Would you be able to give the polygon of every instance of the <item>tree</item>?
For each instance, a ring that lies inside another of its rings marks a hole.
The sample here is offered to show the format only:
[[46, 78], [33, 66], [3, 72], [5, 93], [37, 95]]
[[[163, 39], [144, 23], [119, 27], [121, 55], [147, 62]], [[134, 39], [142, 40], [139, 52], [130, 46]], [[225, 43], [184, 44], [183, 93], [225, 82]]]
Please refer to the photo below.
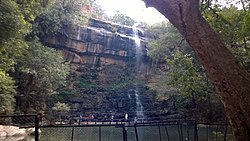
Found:
[[135, 23], [135, 21], [130, 17], [124, 14], [119, 12], [118, 10], [115, 15], [111, 17], [111, 21], [122, 25], [133, 26]]
[[[152, 59], [156, 61], [163, 60], [166, 58], [164, 57], [170, 57], [171, 55], [172, 54], [177, 51], [180, 50], [186, 53], [187, 54], [189, 54], [191, 51], [190, 47], [180, 34], [178, 32], [176, 28], [175, 28], [170, 24], [163, 24], [163, 23], [159, 26], [154, 26], [150, 28], [148, 32], [149, 36], [151, 35], [152, 39], [149, 40], [149, 54]], [[164, 26], [164, 25], [165, 25], [165, 29]]]
[[236, 140], [241, 141], [249, 141], [250, 139], [250, 76], [244, 68], [234, 56], [226, 46], [219, 36], [202, 16], [199, 7], [200, 4], [198, 0], [144, 0], [147, 6], [151, 6], [156, 8], [160, 12], [175, 26], [187, 41], [194, 51], [204, 67], [209, 78], [215, 87], [218, 94], [219, 94], [220, 98], [224, 105], [225, 110], [230, 122]]
[[90, 0], [90, 2], [91, 8], [90, 6], [91, 10], [91, 16], [92, 18], [103, 19], [108, 19], [108, 15], [106, 14], [104, 9], [97, 3], [96, 2], [95, 0]]
[[241, 48], [237, 48], [233, 50], [235, 54], [236, 54], [238, 59], [246, 69], [249, 73], [250, 71], [250, 49], [248, 48], [249, 49]]
[[24, 16], [25, 21], [32, 23], [37, 16], [56, 0], [38, 0], [40, 1], [36, 0], [15, 0], [18, 5], [20, 10]]
[[206, 83], [201, 74], [199, 73], [198, 68], [194, 65], [192, 56], [190, 55], [185, 55], [181, 52], [176, 52], [173, 57], [173, 59], [167, 59], [168, 64], [171, 66], [170, 71], [170, 75], [171, 77], [170, 84], [176, 87], [181, 94], [187, 96], [187, 97], [192, 99], [194, 105], [196, 105], [196, 98], [203, 99], [206, 95], [206, 91], [203, 90], [208, 89], [207, 86], [205, 89]]
[[0, 114], [9, 114], [13, 112], [14, 110], [14, 104], [15, 102], [14, 97], [16, 94], [15, 85], [15, 81], [13, 81], [11, 77], [3, 71], [0, 68]]
[[89, 0], [73, 0], [75, 1], [67, 0], [55, 0], [55, 2], [44, 12], [36, 17], [34, 28], [35, 35], [37, 35], [36, 31], [37, 32], [38, 32], [40, 38], [47, 35], [54, 35], [58, 33], [59, 32], [63, 32], [63, 29], [68, 26], [75, 25], [83, 25], [87, 24], [89, 17], [90, 14], [88, 13], [89, 5], [90, 5]]
[[170, 24], [169, 24], [165, 22], [160, 22], [162, 23], [157, 23], [150, 26], [148, 28], [146, 31], [146, 36], [150, 39], [160, 39], [160, 37], [164, 35], [168, 32], [169, 28], [168, 28]]
[[58, 120], [62, 120], [62, 116], [68, 112], [70, 111], [70, 106], [67, 104], [59, 102], [55, 103], [54, 107], [52, 107], [52, 110], [57, 113], [55, 116], [58, 117]]
[[65, 84], [66, 77], [69, 73], [70, 69], [68, 64], [64, 60], [62, 54], [54, 49], [43, 46], [39, 41], [35, 40], [31, 42], [28, 42], [29, 47], [24, 57], [20, 58], [16, 67], [16, 72], [15, 77], [18, 83], [18, 94], [23, 96], [20, 110], [25, 113], [41, 113], [45, 111], [46, 105], [46, 99], [50, 96], [58, 93], [57, 91], [59, 87]]
[[24, 17], [17, 5], [14, 1], [6, 0], [1, 0], [0, 3], [0, 69], [7, 71], [15, 64], [16, 60], [17, 57], [21, 55], [23, 50], [27, 47], [26, 43], [24, 42], [24, 38], [27, 33], [28, 30], [29, 32], [29, 25], [24, 19]]
[[[214, 91], [210, 84], [200, 63], [195, 56], [191, 48], [183, 38], [173, 26], [169, 23], [164, 25], [160, 24], [153, 25], [153, 29], [149, 28], [148, 30], [152, 35], [153, 39], [150, 39], [149, 44], [149, 54], [152, 59], [156, 62], [155, 71], [151, 77], [151, 82], [149, 84], [150, 89], [155, 91], [158, 97], [163, 100], [171, 101], [179, 103], [179, 109], [173, 108], [175, 112], [177, 111], [182, 114], [185, 114], [186, 118], [196, 119], [203, 122], [206, 121], [219, 121], [224, 120], [223, 112], [218, 106], [216, 110], [222, 113], [215, 116], [213, 113], [216, 112], [211, 108], [219, 104], [218, 100], [215, 101]], [[155, 31], [156, 35], [154, 35]]]
[[70, 108], [67, 104], [59, 102], [57, 102], [53, 108], [52, 106], [52, 109], [58, 112], [67, 112], [71, 109]]

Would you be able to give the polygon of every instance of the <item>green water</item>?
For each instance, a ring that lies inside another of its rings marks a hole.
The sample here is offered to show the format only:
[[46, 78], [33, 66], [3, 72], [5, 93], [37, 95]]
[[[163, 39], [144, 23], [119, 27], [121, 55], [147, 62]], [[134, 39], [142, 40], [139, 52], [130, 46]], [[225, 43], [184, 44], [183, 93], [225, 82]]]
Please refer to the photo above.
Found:
[[[173, 125], [166, 126], [147, 126], [137, 127], [138, 137], [139, 141], [185, 141], [188, 137], [190, 141], [194, 141], [195, 136], [194, 131], [194, 127], [181, 126]], [[73, 141], [99, 141], [99, 137], [101, 137], [101, 141], [123, 141], [123, 127], [115, 127], [111, 126], [106, 127], [102, 126], [101, 128], [97, 127], [74, 127], [73, 137]], [[42, 133], [40, 137], [40, 141], [72, 141], [72, 133], [73, 127], [63, 127], [65, 128], [60, 127], [61, 128], [42, 128]], [[197, 129], [199, 141], [223, 141], [224, 132], [224, 128], [213, 128], [201, 127]], [[127, 141], [136, 141], [135, 127], [126, 127], [127, 131]], [[228, 141], [230, 140], [231, 136], [230, 132], [229, 132], [227, 136]]]

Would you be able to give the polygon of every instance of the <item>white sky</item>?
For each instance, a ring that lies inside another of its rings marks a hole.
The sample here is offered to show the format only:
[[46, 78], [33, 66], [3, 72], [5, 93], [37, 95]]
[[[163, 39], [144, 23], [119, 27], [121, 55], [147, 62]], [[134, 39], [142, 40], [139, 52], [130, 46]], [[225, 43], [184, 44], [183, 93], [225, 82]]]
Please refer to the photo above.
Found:
[[[106, 12], [107, 15], [111, 16], [117, 12], [118, 11], [132, 18], [136, 21], [141, 22], [139, 21], [145, 22], [149, 24], [152, 24], [157, 23], [163, 21], [167, 21], [167, 19], [159, 12], [154, 8], [150, 7], [146, 8], [145, 3], [141, 0], [96, 0], [96, 1], [99, 5], [103, 7], [103, 8]], [[220, 0], [217, 2], [223, 5], [228, 5], [224, 0]], [[234, 0], [232, 3], [236, 4], [235, 3]]]
[[134, 19], [134, 20], [139, 22], [140, 21], [145, 22], [149, 24], [157, 23], [162, 21], [166, 21], [166, 18], [160, 13], [155, 9], [150, 7], [148, 8], [146, 8], [145, 3], [141, 0], [95, 0], [97, 1], [99, 5], [101, 5], [106, 12], [107, 15], [111, 16], [117, 12], [115, 11], [118, 11]]

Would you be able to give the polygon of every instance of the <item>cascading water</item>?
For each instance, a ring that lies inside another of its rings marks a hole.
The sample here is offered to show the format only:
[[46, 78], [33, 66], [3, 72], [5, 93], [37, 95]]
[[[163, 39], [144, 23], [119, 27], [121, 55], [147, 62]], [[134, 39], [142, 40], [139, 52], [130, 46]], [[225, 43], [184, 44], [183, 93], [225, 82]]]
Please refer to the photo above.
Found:
[[135, 43], [136, 51], [135, 49], [136, 53], [135, 56], [136, 54], [136, 65], [138, 76], [140, 72], [140, 64], [142, 53], [140, 46], [141, 46], [141, 41], [138, 35], [138, 29], [134, 27], [133, 30], [133, 35], [134, 33], [133, 38]]
[[139, 97], [139, 93], [136, 89], [135, 91], [135, 95], [136, 103], [136, 117], [144, 118], [144, 115], [143, 106]]
[[[136, 67], [135, 65], [136, 69], [136, 79], [139, 79], [140, 75], [140, 66], [142, 53], [141, 48], [141, 41], [138, 35], [138, 30], [137, 28], [133, 28], [133, 30], [134, 36], [133, 36], [135, 44], [136, 49], [135, 52], [136, 50], [135, 56], [136, 54]], [[136, 83], [136, 87], [134, 91], [136, 103], [136, 118], [134, 119], [139, 118], [145, 118], [144, 115], [143, 106], [140, 99], [140, 95], [139, 93], [138, 86]]]

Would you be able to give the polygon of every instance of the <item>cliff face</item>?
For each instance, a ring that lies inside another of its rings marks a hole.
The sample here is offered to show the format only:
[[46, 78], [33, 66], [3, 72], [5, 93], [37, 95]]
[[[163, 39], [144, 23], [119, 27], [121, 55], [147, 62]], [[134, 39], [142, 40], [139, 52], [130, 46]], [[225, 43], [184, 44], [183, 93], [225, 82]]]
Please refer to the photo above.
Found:
[[49, 36], [45, 38], [45, 43], [50, 46], [62, 50], [67, 61], [69, 61], [73, 69], [77, 74], [81, 74], [81, 68], [84, 66], [90, 67], [92, 69], [98, 70], [99, 80], [105, 84], [105, 68], [110, 65], [117, 65], [125, 67], [129, 66], [139, 67], [139, 71], [147, 72], [149, 68], [149, 65], [147, 53], [147, 43], [143, 36], [143, 32], [141, 30], [131, 27], [113, 24], [106, 22], [91, 19], [89, 26], [81, 27], [80, 26], [66, 27], [62, 33], [62, 34], [55, 36]]
[[152, 95], [148, 94], [141, 82], [145, 80], [150, 70], [150, 59], [147, 54], [147, 41], [146, 41], [142, 31], [136, 28], [109, 23], [92, 19], [90, 22], [89, 26], [82, 27], [78, 26], [65, 27], [63, 31], [55, 36], [48, 36], [44, 39], [44, 43], [51, 47], [63, 51], [66, 60], [70, 62], [72, 69], [72, 73], [71, 77], [78, 81], [73, 82], [71, 87], [77, 90], [79, 96], [70, 99], [71, 107], [71, 116], [77, 117], [81, 114], [93, 113], [99, 117], [112, 113], [114, 113], [118, 116], [123, 117], [124, 112], [128, 112], [131, 117], [135, 117], [143, 109], [149, 116], [151, 111], [155, 111], [152, 100]]

